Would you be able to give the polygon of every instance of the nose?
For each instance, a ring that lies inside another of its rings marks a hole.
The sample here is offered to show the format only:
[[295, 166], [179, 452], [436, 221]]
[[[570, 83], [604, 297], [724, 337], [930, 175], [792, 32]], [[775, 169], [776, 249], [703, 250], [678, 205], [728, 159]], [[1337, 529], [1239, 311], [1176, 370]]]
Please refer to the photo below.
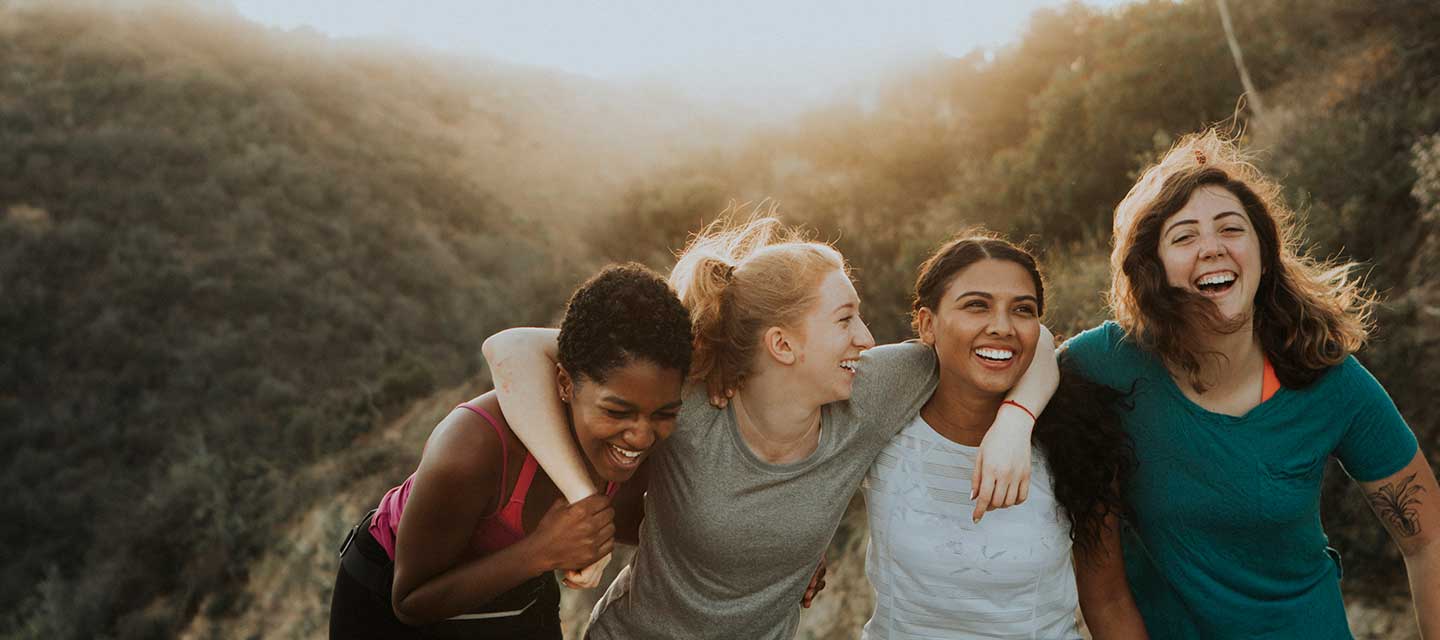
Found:
[[852, 337], [852, 343], [857, 347], [863, 350], [871, 348], [875, 346], [875, 340], [867, 325], [857, 317], [857, 322], [858, 328]]
[[990, 316], [990, 321], [987, 327], [987, 334], [995, 336], [1007, 336], [1012, 335], [1014, 331], [1014, 327], [1008, 312], [1003, 309], [997, 308]]
[[654, 444], [657, 438], [657, 426], [651, 419], [640, 419], [634, 426], [627, 430], [622, 439], [628, 449], [641, 450], [647, 449]]
[[1202, 233], [1200, 239], [1200, 259], [1206, 259], [1217, 258], [1225, 255], [1224, 245], [1218, 234]]

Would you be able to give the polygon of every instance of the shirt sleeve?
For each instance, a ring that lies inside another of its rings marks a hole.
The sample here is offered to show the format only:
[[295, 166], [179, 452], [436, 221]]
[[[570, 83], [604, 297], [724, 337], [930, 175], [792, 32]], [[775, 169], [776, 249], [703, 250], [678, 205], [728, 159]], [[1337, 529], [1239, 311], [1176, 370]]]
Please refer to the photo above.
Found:
[[1349, 424], [1334, 453], [1348, 474], [1357, 481], [1370, 482], [1388, 477], [1406, 466], [1412, 459], [1419, 446], [1414, 434], [1381, 384], [1352, 356], [1339, 366], [1344, 368], [1344, 394], [1352, 398], [1352, 413]]
[[938, 383], [938, 364], [933, 348], [914, 341], [872, 348], [862, 353], [852, 391], [851, 408], [862, 422], [862, 429], [877, 431], [887, 440], [902, 429], [914, 416], [934, 392]]
[[1127, 363], [1119, 362], [1123, 355], [1120, 351], [1123, 332], [1114, 322], [1107, 322], [1076, 335], [1062, 344], [1060, 355], [1062, 364], [1074, 370], [1085, 378], [1113, 388], [1123, 389], [1129, 387], [1129, 381], [1119, 379], [1129, 372]]

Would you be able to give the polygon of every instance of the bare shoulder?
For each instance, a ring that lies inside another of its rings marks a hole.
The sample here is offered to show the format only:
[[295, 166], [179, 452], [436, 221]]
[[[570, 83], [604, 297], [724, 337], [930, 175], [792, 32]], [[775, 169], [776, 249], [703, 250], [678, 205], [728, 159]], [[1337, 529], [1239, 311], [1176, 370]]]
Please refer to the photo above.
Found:
[[[499, 410], [499, 405], [493, 390], [464, 404], [480, 409], [485, 415], [458, 405], [437, 424], [427, 442], [420, 466], [422, 470], [428, 469], [448, 479], [463, 481], [477, 480], [494, 476], [502, 466], [507, 443], [502, 442], [500, 434], [508, 431]], [[496, 420], [501, 428], [498, 433], [486, 417]]]

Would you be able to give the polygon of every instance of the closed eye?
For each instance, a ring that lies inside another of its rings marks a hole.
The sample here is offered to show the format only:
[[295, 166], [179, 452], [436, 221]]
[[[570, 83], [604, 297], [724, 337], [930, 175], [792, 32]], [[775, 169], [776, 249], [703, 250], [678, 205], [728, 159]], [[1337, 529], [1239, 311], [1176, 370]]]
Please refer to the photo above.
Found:
[[620, 410], [609, 408], [603, 408], [603, 410], [609, 417], [617, 419], [623, 419], [629, 417], [630, 412], [625, 410]]

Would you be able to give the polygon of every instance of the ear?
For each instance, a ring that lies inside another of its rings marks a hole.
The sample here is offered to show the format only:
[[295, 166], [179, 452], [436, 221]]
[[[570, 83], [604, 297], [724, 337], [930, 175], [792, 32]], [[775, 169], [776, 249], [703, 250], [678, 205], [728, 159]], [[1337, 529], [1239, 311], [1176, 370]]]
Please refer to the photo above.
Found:
[[556, 363], [556, 373], [557, 391], [561, 401], [568, 404], [571, 400], [573, 396], [573, 390], [574, 384], [571, 376], [561, 364]]
[[916, 313], [917, 329], [921, 342], [929, 346], [934, 346], [935, 342], [934, 330], [935, 314], [927, 307], [921, 307]]
[[800, 357], [792, 338], [785, 329], [775, 326], [767, 329], [762, 337], [762, 345], [768, 355], [781, 364], [786, 365], [795, 364]]

